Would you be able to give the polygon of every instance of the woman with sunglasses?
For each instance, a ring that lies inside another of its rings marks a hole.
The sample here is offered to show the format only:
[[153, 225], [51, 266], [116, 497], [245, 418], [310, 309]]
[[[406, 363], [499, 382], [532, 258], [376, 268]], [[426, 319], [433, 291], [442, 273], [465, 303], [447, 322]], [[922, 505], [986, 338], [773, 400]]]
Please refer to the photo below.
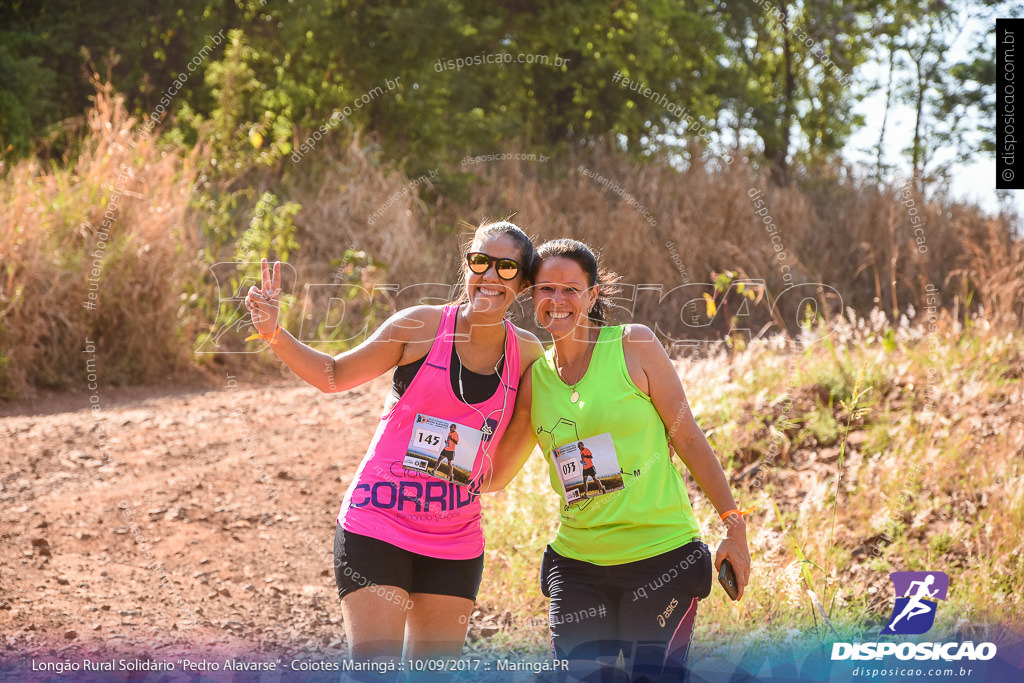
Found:
[[[549, 465], [551, 486], [560, 496], [560, 525], [542, 560], [542, 591], [550, 600], [549, 616], [553, 653], [557, 659], [568, 659], [576, 675], [604, 666], [612, 669], [621, 650], [634, 675], [675, 680], [683, 669], [698, 602], [710, 594], [712, 562], [689, 501], [683, 478], [670, 459], [673, 448], [727, 524], [726, 537], [719, 546], [714, 565], [717, 570], [726, 559], [735, 571], [740, 597], [749, 577], [750, 561], [743, 520], [718, 460], [693, 417], [675, 368], [656, 336], [645, 325], [605, 325], [608, 304], [601, 291], [597, 258], [584, 243], [562, 238], [540, 246], [534, 269], [533, 298], [537, 323], [551, 334], [554, 345], [532, 368], [520, 387], [517, 409], [483, 490], [499, 490], [514, 476], [538, 442]], [[602, 484], [597, 492], [580, 487], [592, 478]], [[586, 459], [586, 469], [578, 469], [581, 456]]]
[[[414, 306], [396, 313], [358, 347], [333, 357], [301, 343], [278, 325], [279, 262], [271, 268], [263, 261], [261, 287], [253, 287], [245, 299], [258, 333], [298, 376], [324, 392], [346, 391], [394, 368], [393, 387], [374, 438], [343, 500], [335, 534], [334, 568], [351, 658], [361, 660], [383, 657], [459, 657], [482, 575], [484, 542], [477, 491], [472, 477], [482, 471], [510, 421], [521, 376], [543, 350], [535, 336], [511, 324], [504, 316], [527, 283], [535, 252], [530, 238], [516, 225], [503, 221], [479, 226], [466, 255], [463, 292], [458, 302], [443, 306]], [[452, 451], [447, 478], [429, 473], [448, 446]], [[447, 438], [453, 425], [462, 436], [458, 440]]]

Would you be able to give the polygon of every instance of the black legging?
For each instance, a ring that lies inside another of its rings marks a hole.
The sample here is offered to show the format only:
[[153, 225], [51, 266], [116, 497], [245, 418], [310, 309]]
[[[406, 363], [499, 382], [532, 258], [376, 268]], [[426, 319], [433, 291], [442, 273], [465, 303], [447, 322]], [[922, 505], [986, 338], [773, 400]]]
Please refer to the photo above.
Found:
[[695, 541], [655, 557], [620, 565], [601, 566], [561, 556], [548, 547], [543, 557], [541, 582], [544, 594], [551, 599], [549, 617], [554, 658], [594, 662], [600, 657], [608, 658], [612, 667], [620, 649], [633, 678], [677, 680], [684, 669], [698, 601], [710, 594], [712, 582], [712, 561], [710, 551], [704, 543]]

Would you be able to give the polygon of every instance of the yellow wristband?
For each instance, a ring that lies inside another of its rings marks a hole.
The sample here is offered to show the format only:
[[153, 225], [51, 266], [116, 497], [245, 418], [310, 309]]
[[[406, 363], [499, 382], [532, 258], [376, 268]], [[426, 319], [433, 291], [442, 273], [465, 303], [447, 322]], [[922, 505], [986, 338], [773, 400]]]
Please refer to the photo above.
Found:
[[278, 325], [273, 334], [269, 336], [263, 334], [257, 331], [256, 333], [246, 338], [245, 341], [250, 341], [259, 338], [263, 339], [272, 345], [276, 342], [278, 336], [282, 329], [280, 325]]
[[741, 517], [749, 513], [754, 510], [754, 505], [745, 510], [733, 509], [721, 514], [721, 520], [724, 522], [727, 516], [735, 514]]

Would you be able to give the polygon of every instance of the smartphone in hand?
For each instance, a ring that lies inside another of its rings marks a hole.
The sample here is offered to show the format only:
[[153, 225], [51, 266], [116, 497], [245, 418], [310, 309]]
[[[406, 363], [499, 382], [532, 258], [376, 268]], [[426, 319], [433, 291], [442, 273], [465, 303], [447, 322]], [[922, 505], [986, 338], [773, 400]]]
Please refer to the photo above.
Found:
[[734, 570], [728, 560], [723, 560], [721, 563], [718, 579], [724, 589], [733, 601], [738, 600], [739, 590]]

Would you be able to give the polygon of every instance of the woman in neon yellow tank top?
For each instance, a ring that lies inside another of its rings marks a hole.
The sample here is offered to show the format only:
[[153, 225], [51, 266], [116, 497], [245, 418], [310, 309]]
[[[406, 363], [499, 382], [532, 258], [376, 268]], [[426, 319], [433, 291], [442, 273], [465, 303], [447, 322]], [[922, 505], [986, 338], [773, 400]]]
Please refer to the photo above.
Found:
[[727, 537], [719, 546], [714, 563], [716, 571], [726, 559], [735, 571], [740, 597], [750, 573], [745, 526], [718, 460], [692, 415], [675, 368], [651, 330], [642, 325], [606, 326], [596, 257], [579, 241], [562, 239], [546, 243], [537, 252], [533, 297], [538, 324], [549, 331], [555, 344], [533, 366], [521, 385], [512, 422], [499, 448], [487, 490], [503, 489], [538, 443], [548, 464], [552, 487], [561, 497], [560, 526], [542, 561], [542, 590], [551, 600], [549, 619], [554, 657], [570, 660], [577, 674], [602, 663], [613, 667], [620, 651], [636, 677], [678, 676], [684, 665], [698, 600], [710, 594], [712, 562], [689, 502], [682, 476], [672, 463], [670, 444], [728, 525]]

